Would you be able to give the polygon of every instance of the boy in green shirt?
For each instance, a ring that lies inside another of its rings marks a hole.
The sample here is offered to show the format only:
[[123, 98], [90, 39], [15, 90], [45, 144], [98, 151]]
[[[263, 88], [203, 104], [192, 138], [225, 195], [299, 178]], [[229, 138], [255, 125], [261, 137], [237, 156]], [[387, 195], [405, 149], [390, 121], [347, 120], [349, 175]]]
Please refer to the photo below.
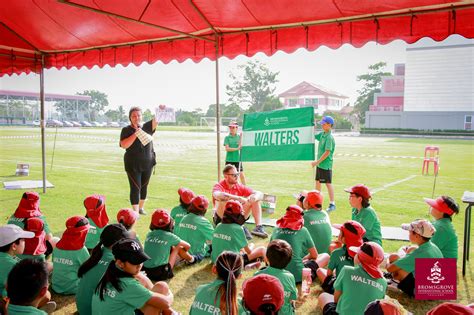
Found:
[[292, 248], [286, 241], [277, 239], [270, 242], [268, 245], [266, 253], [266, 262], [270, 265], [256, 272], [255, 275], [266, 274], [276, 277], [280, 282], [284, 289], [284, 303], [281, 309], [281, 314], [295, 314], [295, 304], [298, 292], [296, 286], [295, 279], [293, 275], [285, 269], [291, 260], [292, 256]]
[[354, 258], [354, 267], [348, 266], [344, 266], [339, 275], [334, 285], [335, 290], [334, 295], [327, 293], [322, 293], [318, 298], [318, 305], [323, 311], [323, 315], [336, 314], [343, 315], [362, 314], [369, 303], [377, 299], [383, 299], [386, 293], [387, 283], [383, 276], [380, 266], [384, 258], [384, 252], [381, 246], [373, 242], [367, 242], [359, 247], [350, 247], [349, 250], [353, 251], [357, 254]]
[[230, 251], [238, 253], [242, 251], [242, 255], [244, 262], [244, 266], [256, 260], [265, 256], [265, 246], [254, 247], [248, 244], [242, 225], [244, 224], [245, 218], [242, 206], [240, 202], [233, 200], [229, 200], [225, 205], [224, 213], [222, 218], [222, 222], [218, 224], [214, 231], [213, 235], [212, 244], [213, 248], [211, 257], [213, 264], [220, 254], [225, 251]]
[[304, 209], [307, 209], [304, 214], [304, 225], [308, 230], [312, 238], [316, 248], [319, 254], [325, 253], [329, 253], [329, 248], [332, 238], [332, 231], [329, 216], [326, 211], [322, 210], [323, 196], [319, 191], [315, 190], [313, 191], [309, 191], [304, 201]]
[[190, 205], [193, 198], [196, 197], [195, 193], [189, 189], [185, 188], [179, 188], [178, 191], [180, 205], [179, 205], [175, 207], [171, 210], [171, 217], [173, 218], [175, 226], [179, 226], [180, 223], [183, 217], [188, 214], [188, 209]]
[[[36, 314], [41, 315], [47, 315], [45, 311], [38, 309], [39, 305], [46, 304], [52, 296], [48, 290], [48, 273], [46, 264], [42, 261], [26, 259], [19, 262], [12, 268], [8, 276], [7, 285], [9, 304], [7, 311], [9, 315], [16, 315], [25, 314], [32, 315]], [[48, 304], [48, 311], [54, 311], [56, 305], [53, 301]]]
[[86, 210], [86, 218], [89, 220], [90, 228], [88, 232], [85, 245], [87, 249], [91, 251], [99, 242], [101, 234], [107, 224], [108, 224], [109, 220], [106, 209], [105, 197], [101, 195], [91, 195], [86, 197], [83, 203]]
[[178, 255], [187, 261], [192, 262], [194, 258], [187, 252], [190, 248], [190, 244], [182, 240], [172, 232], [174, 227], [174, 221], [165, 209], [156, 209], [152, 215], [150, 226], [151, 231], [147, 234], [144, 247], [144, 251], [151, 258], [145, 262], [143, 268], [149, 278], [154, 281], [163, 281], [174, 277], [173, 270]]
[[201, 195], [198, 195], [193, 199], [189, 208], [189, 213], [182, 220], [175, 234], [181, 239], [189, 243], [190, 245], [189, 253], [194, 257], [192, 263], [200, 262], [204, 257], [209, 256], [210, 246], [212, 243], [212, 237], [214, 229], [212, 225], [207, 218], [204, 217], [208, 207], [209, 203], [206, 197]]
[[292, 258], [286, 269], [294, 275], [296, 283], [300, 283], [302, 280], [302, 271], [305, 267], [311, 269], [311, 274], [313, 281], [316, 277], [317, 268], [326, 266], [329, 259], [328, 255], [319, 257], [313, 241], [308, 231], [304, 226], [303, 211], [299, 206], [293, 205], [287, 208], [284, 216], [277, 221], [277, 226], [273, 231], [271, 238], [271, 240], [279, 239], [287, 241], [293, 249], [293, 253]]
[[336, 210], [334, 195], [334, 189], [332, 183], [332, 176], [333, 156], [335, 148], [335, 141], [331, 131], [334, 124], [334, 119], [330, 116], [324, 116], [319, 123], [322, 127], [323, 131], [315, 135], [315, 139], [319, 141], [318, 148], [317, 160], [311, 162], [312, 167], [317, 167], [315, 179], [316, 183], [315, 189], [321, 192], [321, 183], [325, 183], [327, 188], [330, 200], [329, 206], [326, 211], [330, 212]]
[[366, 233], [364, 237], [364, 241], [372, 241], [377, 243], [382, 246], [382, 242], [381, 225], [376, 213], [374, 209], [370, 205], [371, 194], [367, 186], [362, 184], [359, 184], [344, 190], [349, 193], [349, 202], [352, 207], [352, 219], [360, 223], [364, 226]]
[[25, 238], [33, 238], [35, 233], [31, 232], [25, 231], [18, 226], [13, 224], [8, 224], [0, 227], [0, 299], [7, 297], [5, 286], [9, 272], [20, 260], [16, 255], [23, 253], [25, 245]]
[[234, 165], [239, 173], [239, 178], [242, 185], [245, 185], [246, 180], [245, 179], [244, 171], [242, 163], [240, 159], [241, 141], [241, 136], [237, 134], [238, 128], [238, 123], [232, 120], [229, 125], [229, 135], [225, 136], [224, 143], [226, 154], [225, 165]]
[[389, 263], [386, 270], [391, 273], [391, 277], [396, 281], [398, 281], [398, 288], [413, 298], [414, 294], [415, 284], [415, 266], [416, 258], [443, 258], [443, 255], [437, 246], [430, 241], [436, 231], [433, 225], [428, 221], [423, 219], [421, 220], [416, 220], [409, 224], [403, 224], [402, 229], [409, 231], [409, 241], [418, 247], [402, 257], [397, 254], [391, 254], [389, 257]]
[[287, 313], [280, 312], [284, 303], [284, 289], [279, 279], [271, 275], [265, 274], [260, 274], [246, 280], [242, 285], [243, 297], [240, 309], [239, 314], [257, 315], [266, 314], [285, 314]]

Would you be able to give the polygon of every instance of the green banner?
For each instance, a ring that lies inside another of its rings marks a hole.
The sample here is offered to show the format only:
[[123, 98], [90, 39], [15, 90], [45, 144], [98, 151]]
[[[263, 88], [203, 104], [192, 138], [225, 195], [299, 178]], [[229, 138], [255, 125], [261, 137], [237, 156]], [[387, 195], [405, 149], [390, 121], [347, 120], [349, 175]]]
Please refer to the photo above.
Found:
[[244, 115], [242, 140], [241, 161], [280, 161], [303, 160], [314, 160], [315, 151], [314, 132], [314, 111], [313, 107], [298, 108], [246, 114]]

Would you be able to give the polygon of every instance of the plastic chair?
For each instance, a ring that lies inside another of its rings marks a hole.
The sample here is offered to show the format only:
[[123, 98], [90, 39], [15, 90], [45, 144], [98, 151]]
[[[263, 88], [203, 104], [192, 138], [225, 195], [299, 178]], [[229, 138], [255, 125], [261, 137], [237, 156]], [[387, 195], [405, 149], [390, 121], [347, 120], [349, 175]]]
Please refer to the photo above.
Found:
[[434, 174], [437, 175], [439, 168], [439, 147], [437, 146], [426, 146], [424, 155], [422, 171], [422, 175], [429, 174], [429, 164], [433, 162], [434, 170]]

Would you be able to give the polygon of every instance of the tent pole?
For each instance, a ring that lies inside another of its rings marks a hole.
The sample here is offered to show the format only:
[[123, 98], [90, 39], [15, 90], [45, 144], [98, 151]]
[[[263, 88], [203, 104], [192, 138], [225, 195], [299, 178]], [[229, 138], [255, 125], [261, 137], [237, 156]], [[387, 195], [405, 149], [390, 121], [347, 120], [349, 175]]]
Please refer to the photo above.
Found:
[[40, 111], [41, 109], [40, 117], [41, 137], [42, 159], [42, 173], [43, 189], [43, 193], [46, 193], [46, 168], [45, 145], [45, 104], [44, 81], [44, 56], [42, 53], [41, 58], [40, 81]]
[[216, 90], [216, 124], [217, 156], [217, 180], [220, 181], [221, 175], [221, 168], [220, 145], [220, 115], [219, 92], [219, 39], [218, 35], [216, 35], [215, 48], [216, 48], [215, 63], [215, 68]]

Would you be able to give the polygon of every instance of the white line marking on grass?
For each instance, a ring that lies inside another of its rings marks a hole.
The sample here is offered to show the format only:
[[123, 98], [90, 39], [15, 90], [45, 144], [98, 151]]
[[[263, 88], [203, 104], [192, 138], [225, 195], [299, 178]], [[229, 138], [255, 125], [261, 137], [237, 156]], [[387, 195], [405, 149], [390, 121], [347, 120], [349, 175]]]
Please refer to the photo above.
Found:
[[418, 176], [416, 175], [412, 175], [403, 179], [386, 184], [379, 188], [378, 188], [371, 190], [371, 193], [372, 195], [380, 191], [382, 191], [389, 187], [391, 187], [406, 181], [408, 181]]

